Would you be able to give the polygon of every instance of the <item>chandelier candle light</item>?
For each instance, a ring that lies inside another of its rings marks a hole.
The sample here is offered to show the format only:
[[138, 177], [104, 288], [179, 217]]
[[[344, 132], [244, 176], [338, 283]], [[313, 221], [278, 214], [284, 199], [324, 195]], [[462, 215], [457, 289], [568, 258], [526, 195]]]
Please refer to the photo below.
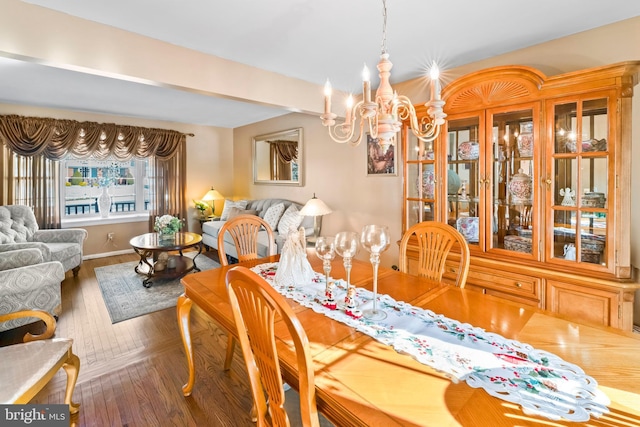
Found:
[[[328, 128], [330, 137], [336, 142], [341, 143], [349, 142], [354, 146], [359, 145], [365, 133], [365, 121], [368, 132], [372, 138], [379, 139], [382, 144], [393, 144], [397, 133], [401, 130], [403, 120], [410, 119], [411, 129], [415, 136], [425, 142], [430, 142], [439, 136], [440, 126], [444, 123], [446, 115], [443, 111], [444, 102], [441, 98], [438, 67], [434, 62], [430, 71], [431, 85], [431, 98], [426, 104], [428, 117], [418, 120], [411, 100], [407, 97], [396, 93], [392, 88], [389, 81], [392, 66], [386, 48], [386, 0], [383, 0], [383, 32], [381, 56], [377, 67], [379, 71], [380, 85], [376, 91], [375, 102], [371, 101], [370, 75], [366, 64], [363, 71], [363, 91], [362, 100], [355, 104], [352, 95], [347, 98], [346, 105], [345, 122], [336, 125], [336, 114], [331, 112], [331, 97], [332, 89], [328, 79], [325, 85], [324, 94], [324, 112], [321, 116], [322, 124]], [[356, 135], [355, 128], [359, 129]]]

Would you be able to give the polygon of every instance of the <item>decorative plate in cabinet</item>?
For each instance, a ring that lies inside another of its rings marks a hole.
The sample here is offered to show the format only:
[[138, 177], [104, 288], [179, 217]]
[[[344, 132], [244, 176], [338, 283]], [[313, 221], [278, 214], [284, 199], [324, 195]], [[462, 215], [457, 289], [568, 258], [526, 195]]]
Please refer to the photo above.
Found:
[[474, 160], [479, 158], [479, 146], [478, 142], [474, 141], [468, 141], [461, 143], [458, 147], [458, 155], [459, 159], [464, 160]]
[[479, 240], [479, 217], [461, 217], [457, 219], [457, 223], [456, 225], [458, 230], [466, 240], [470, 243], [477, 243]]

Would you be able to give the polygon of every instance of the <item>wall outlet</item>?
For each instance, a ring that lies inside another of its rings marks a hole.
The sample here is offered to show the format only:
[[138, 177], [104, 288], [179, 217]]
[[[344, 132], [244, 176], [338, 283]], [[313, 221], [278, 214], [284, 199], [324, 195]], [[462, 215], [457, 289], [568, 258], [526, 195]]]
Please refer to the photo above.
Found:
[[114, 232], [109, 232], [107, 235], [107, 240], [112, 241], [113, 241], [114, 237]]

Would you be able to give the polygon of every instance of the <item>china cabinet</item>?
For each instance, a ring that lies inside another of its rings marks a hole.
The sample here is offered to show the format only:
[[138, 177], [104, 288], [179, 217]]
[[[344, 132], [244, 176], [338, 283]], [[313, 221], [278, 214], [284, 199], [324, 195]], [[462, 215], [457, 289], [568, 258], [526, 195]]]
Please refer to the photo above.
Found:
[[[630, 260], [630, 208], [631, 98], [640, 68], [640, 62], [625, 62], [617, 64], [550, 77], [533, 68], [521, 66], [498, 67], [480, 71], [459, 78], [443, 90], [447, 122], [437, 140], [427, 144], [414, 137], [407, 122], [402, 131], [404, 179], [403, 233], [416, 222], [429, 220], [445, 222], [458, 229], [468, 242], [472, 256], [467, 288], [550, 310], [563, 315], [630, 330], [632, 326], [633, 294], [639, 285], [633, 281]], [[421, 115], [427, 112], [417, 107]]]

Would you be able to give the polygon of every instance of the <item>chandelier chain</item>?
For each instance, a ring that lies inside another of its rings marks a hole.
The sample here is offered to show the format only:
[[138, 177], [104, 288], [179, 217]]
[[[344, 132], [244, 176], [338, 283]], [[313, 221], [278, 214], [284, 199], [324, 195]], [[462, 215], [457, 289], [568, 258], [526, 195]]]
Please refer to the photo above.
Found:
[[385, 54], [387, 53], [386, 42], [386, 37], [387, 17], [387, 13], [386, 0], [382, 0], [383, 6], [383, 30], [382, 35], [381, 50], [381, 54]]

